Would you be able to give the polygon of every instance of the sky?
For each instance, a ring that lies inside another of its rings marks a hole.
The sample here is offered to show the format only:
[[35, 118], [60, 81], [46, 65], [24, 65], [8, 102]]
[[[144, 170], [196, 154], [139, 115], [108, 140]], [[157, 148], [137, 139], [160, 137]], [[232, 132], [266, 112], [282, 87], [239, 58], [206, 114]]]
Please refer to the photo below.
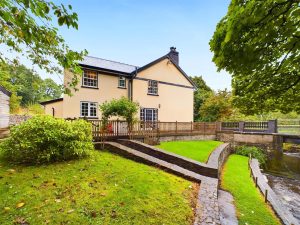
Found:
[[[212, 60], [213, 53], [210, 51], [209, 42], [219, 21], [226, 13], [230, 0], [110, 0], [54, 0], [55, 3], [71, 4], [74, 11], [78, 13], [79, 19], [79, 30], [60, 28], [60, 33], [72, 49], [78, 50], [87, 49], [90, 56], [98, 57], [108, 59], [138, 66], [142, 66], [168, 53], [171, 46], [175, 46], [179, 54], [179, 63], [181, 68], [189, 75], [193, 76], [202, 75], [207, 84], [215, 90], [227, 88], [230, 89], [231, 83], [231, 76], [224, 71], [218, 72], [216, 67]], [[45, 71], [38, 71], [43, 78], [50, 77]], [[24, 60], [25, 65], [30, 66], [30, 62]], [[52, 76], [58, 83], [62, 80]]]

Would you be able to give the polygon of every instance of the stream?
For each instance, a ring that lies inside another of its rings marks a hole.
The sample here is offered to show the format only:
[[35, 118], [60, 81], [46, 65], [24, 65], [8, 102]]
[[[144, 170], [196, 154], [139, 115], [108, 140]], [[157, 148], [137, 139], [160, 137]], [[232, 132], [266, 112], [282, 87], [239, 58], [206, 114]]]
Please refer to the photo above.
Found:
[[283, 203], [300, 223], [300, 153], [286, 153], [282, 154], [277, 152], [270, 155], [265, 168], [264, 172], [268, 180], [269, 184], [276, 194], [282, 199]]

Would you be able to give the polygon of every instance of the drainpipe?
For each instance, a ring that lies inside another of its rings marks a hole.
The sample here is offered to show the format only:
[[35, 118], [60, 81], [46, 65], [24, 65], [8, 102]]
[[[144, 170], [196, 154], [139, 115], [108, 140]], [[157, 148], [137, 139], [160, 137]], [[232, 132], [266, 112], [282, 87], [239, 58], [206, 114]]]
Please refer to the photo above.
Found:
[[130, 87], [130, 100], [133, 101], [133, 82], [134, 78], [138, 75], [137, 74], [138, 67], [135, 67], [135, 72], [130, 81], [131, 81], [130, 84], [131, 84]]

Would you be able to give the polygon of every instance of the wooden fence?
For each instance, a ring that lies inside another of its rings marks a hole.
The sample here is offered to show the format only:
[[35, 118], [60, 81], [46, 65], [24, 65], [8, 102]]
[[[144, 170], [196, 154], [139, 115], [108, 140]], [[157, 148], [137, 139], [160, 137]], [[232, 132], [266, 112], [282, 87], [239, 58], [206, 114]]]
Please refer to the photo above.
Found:
[[100, 120], [89, 120], [92, 124], [92, 131], [94, 139], [98, 141], [111, 139], [126, 138], [155, 138], [163, 136], [184, 135], [215, 135], [218, 127], [218, 123], [198, 122], [145, 122], [141, 121], [135, 122], [129, 126], [126, 121], [117, 120], [113, 120], [109, 121], [105, 124]]

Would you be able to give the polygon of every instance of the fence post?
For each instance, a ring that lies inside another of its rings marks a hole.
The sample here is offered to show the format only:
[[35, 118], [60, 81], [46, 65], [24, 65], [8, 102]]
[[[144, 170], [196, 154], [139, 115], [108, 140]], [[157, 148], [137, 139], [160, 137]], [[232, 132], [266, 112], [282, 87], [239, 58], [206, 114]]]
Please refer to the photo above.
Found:
[[244, 132], [245, 123], [246, 122], [242, 121], [240, 122], [239, 123], [239, 130], [240, 132]]
[[177, 125], [178, 127], [177, 122], [176, 120], [175, 132], [177, 136], [178, 129]]
[[273, 120], [269, 120], [268, 123], [268, 133], [278, 133], [277, 120], [277, 119]]
[[193, 132], [193, 121], [191, 121], [191, 135]]
[[119, 135], [119, 119], [117, 119], [117, 124], [116, 131], [118, 137]]

